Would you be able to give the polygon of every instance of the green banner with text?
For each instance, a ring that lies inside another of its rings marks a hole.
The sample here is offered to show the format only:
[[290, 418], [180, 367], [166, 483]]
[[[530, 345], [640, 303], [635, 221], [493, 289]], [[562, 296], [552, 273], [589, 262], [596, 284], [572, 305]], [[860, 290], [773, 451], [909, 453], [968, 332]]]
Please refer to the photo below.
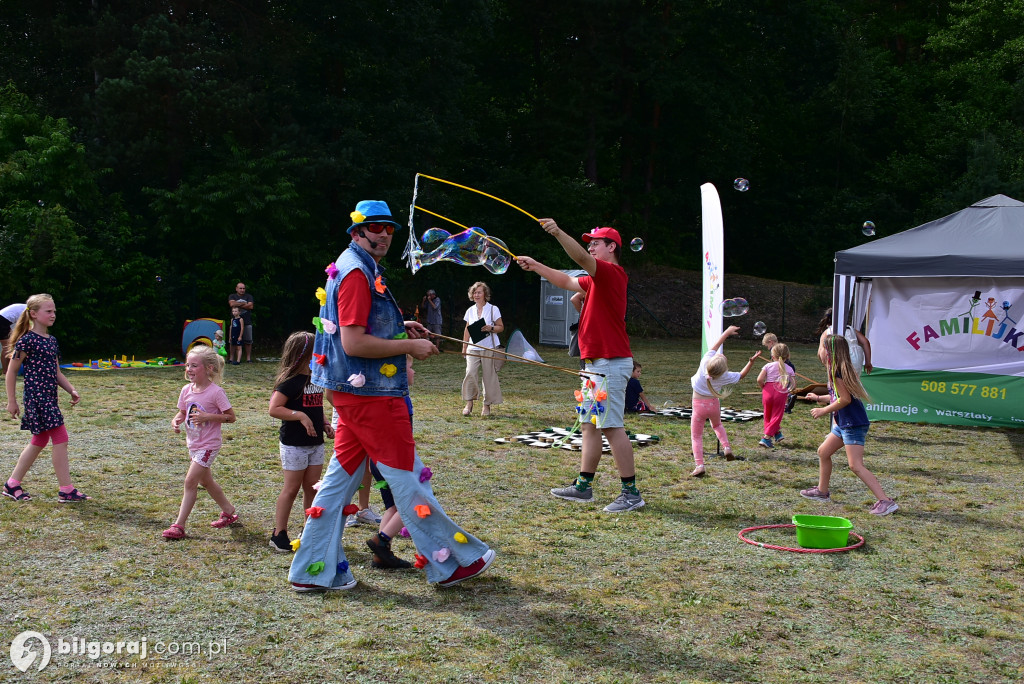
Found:
[[[865, 403], [869, 419], [873, 421], [889, 420], [894, 421], [979, 426], [1024, 428], [1024, 378], [1012, 376], [957, 372], [880, 369], [876, 367], [871, 374], [861, 374], [861, 381], [873, 400]], [[875, 397], [885, 397], [884, 401], [875, 402]]]

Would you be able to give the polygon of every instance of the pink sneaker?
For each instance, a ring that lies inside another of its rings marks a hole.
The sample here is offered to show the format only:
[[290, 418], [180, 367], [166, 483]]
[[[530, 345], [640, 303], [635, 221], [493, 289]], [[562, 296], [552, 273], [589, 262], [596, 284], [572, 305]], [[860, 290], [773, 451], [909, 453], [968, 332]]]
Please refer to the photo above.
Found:
[[871, 514], [881, 516], [889, 515], [899, 509], [898, 504], [892, 500], [879, 500], [871, 507], [870, 512]]
[[821, 492], [818, 487], [813, 487], [813, 488], [801, 490], [800, 495], [805, 498], [816, 501], [823, 502], [830, 502], [830, 494]]

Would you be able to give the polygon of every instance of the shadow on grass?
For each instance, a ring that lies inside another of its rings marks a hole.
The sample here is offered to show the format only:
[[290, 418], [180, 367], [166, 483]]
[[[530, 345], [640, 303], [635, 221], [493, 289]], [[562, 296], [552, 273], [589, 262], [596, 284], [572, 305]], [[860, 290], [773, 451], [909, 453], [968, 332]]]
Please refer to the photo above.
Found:
[[[896, 515], [904, 519], [913, 519], [946, 525], [954, 528], [965, 529], [992, 530], [1023, 530], [1024, 526], [1017, 524], [1011, 524], [995, 520], [990, 517], [984, 517], [987, 506], [983, 507], [980, 506], [954, 510], [926, 511], [902, 506]], [[970, 513], [975, 513], [976, 517], [970, 517]], [[956, 538], [952, 533], [950, 538]]]
[[[886, 435], [880, 435], [876, 436], [872, 435], [871, 439], [882, 444], [910, 444], [916, 447], [960, 447], [965, 446], [965, 442], [937, 441], [926, 441], [915, 438]], [[974, 430], [977, 428], [970, 428]]]
[[[755, 671], [726, 660], [699, 655], [692, 647], [686, 645], [686, 635], [680, 634], [680, 641], [653, 640], [649, 631], [640, 628], [646, 617], [627, 613], [595, 612], [592, 608], [600, 605], [572, 592], [550, 592], [534, 585], [527, 591], [512, 620], [505, 612], [489, 610], [486, 606], [503, 604], [511, 594], [523, 594], [523, 587], [502, 578], [485, 576], [448, 589], [437, 589], [438, 594], [418, 596], [362, 584], [352, 592], [330, 592], [322, 595], [324, 601], [342, 601], [355, 600], [366, 605], [377, 604], [383, 615], [395, 604], [433, 614], [448, 613], [469, 615], [477, 626], [490, 632], [502, 642], [542, 643], [545, 651], [552, 652], [568, 668], [587, 670], [578, 673], [584, 680], [595, 671], [628, 681], [633, 676], [649, 675], [667, 671], [678, 673], [680, 679], [695, 678], [713, 681], [753, 681]], [[578, 668], [569, 664], [576, 660], [582, 662]]]
[[1024, 462], [1024, 430], [1004, 428], [1001, 431], [1009, 443], [1016, 457], [1018, 462]]
[[950, 482], [961, 482], [971, 484], [993, 484], [997, 482], [995, 478], [970, 472], [962, 473], [950, 472], [946, 470], [940, 471], [932, 470], [916, 467], [908, 468], [891, 468], [886, 470], [886, 474], [894, 477], [899, 474], [915, 477], [922, 477], [931, 479], [937, 484], [946, 484]]

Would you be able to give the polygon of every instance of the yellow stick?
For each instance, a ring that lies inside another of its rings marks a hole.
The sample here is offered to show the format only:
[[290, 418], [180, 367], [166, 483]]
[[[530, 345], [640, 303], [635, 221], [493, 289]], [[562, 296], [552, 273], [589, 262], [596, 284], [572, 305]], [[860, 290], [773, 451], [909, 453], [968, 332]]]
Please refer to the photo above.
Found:
[[425, 178], [444, 183], [480, 194], [500, 202], [517, 210], [526, 215], [535, 221], [539, 222], [539, 220], [530, 213], [515, 205], [502, 199], [476, 189], [439, 178], [420, 173], [416, 174]]
[[413, 208], [417, 210], [422, 211], [431, 215], [449, 222], [466, 230], [470, 230], [470, 228], [458, 222], [436, 213], [432, 211], [426, 209], [418, 205], [413, 205]]
[[517, 259], [518, 257], [501, 244], [492, 239], [488, 236], [470, 227], [465, 226], [462, 224], [436, 213], [426, 209], [418, 205], [413, 205], [413, 208], [449, 222], [472, 232], [482, 237], [507, 253], [514, 259]]
[[[547, 364], [537, 362], [530, 360], [522, 360], [518, 358], [512, 357], [505, 360], [507, 361], [521, 363], [528, 365], [538, 365], [556, 370], [576, 376], [578, 376], [584, 371], [575, 371]], [[467, 354], [464, 356], [480, 358], [491, 358], [493, 357], [477, 354]], [[450, 350], [439, 350], [443, 353], [454, 354], [462, 356], [461, 352]]]

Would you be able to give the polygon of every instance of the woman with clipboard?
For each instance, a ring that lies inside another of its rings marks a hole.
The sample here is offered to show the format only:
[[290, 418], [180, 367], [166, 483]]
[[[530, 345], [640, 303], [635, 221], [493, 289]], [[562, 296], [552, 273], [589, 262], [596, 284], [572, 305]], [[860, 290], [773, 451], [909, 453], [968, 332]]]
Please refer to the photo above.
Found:
[[[490, 303], [491, 291], [485, 282], [476, 282], [469, 288], [468, 295], [473, 304], [464, 315], [466, 326], [464, 331], [462, 352], [467, 360], [466, 374], [462, 386], [461, 395], [466, 404], [462, 412], [465, 417], [471, 415], [474, 403], [480, 394], [477, 373], [479, 368], [483, 385], [481, 417], [490, 416], [490, 406], [502, 403], [502, 397], [495, 364], [494, 354], [488, 350], [498, 347], [500, 343], [498, 335], [504, 328], [500, 310]], [[471, 341], [475, 346], [468, 346]]]

